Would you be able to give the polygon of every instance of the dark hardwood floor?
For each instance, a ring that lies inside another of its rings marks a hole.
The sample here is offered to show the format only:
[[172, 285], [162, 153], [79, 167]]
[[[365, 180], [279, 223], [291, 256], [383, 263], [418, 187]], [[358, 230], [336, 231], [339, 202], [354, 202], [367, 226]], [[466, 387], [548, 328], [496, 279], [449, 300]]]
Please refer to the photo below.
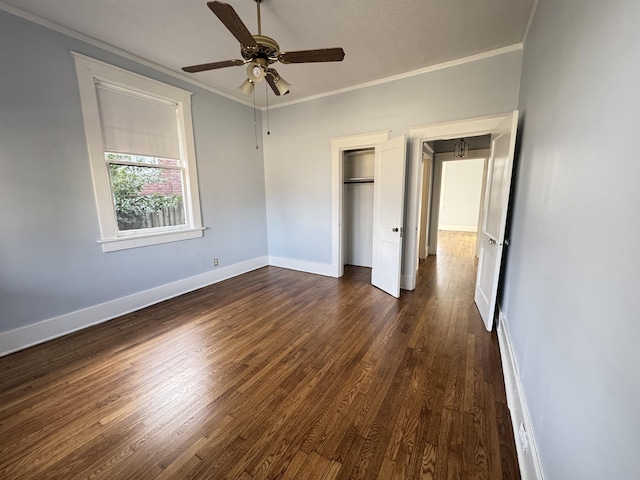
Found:
[[420, 263], [418, 288], [395, 299], [369, 285], [370, 270], [350, 266], [341, 280], [270, 267], [264, 268], [0, 359], [0, 478], [5, 479], [264, 479], [519, 479], [496, 336], [485, 331], [473, 301], [475, 262], [473, 255], [475, 234], [442, 235], [440, 253]]

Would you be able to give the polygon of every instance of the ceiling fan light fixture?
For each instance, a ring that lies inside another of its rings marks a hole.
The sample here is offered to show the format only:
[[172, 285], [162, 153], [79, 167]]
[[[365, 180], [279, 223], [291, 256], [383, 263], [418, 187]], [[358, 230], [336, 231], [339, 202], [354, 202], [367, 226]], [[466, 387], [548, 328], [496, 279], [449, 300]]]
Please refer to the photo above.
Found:
[[247, 67], [246, 72], [247, 70], [247, 78], [254, 83], [256, 83], [262, 80], [266, 74], [265, 69], [260, 63], [256, 62], [251, 62]]
[[243, 94], [247, 95], [251, 95], [254, 89], [254, 82], [249, 79], [246, 79], [242, 84], [239, 88], [239, 89]]
[[287, 82], [287, 81], [280, 77], [278, 77], [274, 82], [275, 85], [280, 94], [280, 95], [284, 95], [288, 94], [290, 90], [291, 84]]

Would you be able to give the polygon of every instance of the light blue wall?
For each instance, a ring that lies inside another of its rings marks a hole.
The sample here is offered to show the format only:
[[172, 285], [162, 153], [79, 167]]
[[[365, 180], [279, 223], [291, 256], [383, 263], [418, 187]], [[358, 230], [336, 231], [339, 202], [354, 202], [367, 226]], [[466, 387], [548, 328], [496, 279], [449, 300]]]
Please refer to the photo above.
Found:
[[593, 0], [540, 1], [525, 47], [520, 102], [522, 117], [520, 153], [506, 273], [506, 290], [502, 302], [546, 480], [589, 479], [640, 479], [640, 347], [640, 299], [638, 273], [640, 269], [640, 155], [638, 151], [638, 134], [640, 130], [640, 37], [638, 33], [640, 2], [633, 0], [597, 1]]
[[[9, 330], [209, 271], [216, 256], [222, 267], [267, 255], [263, 152], [255, 149], [252, 109], [136, 63], [4, 12], [0, 12], [0, 332]], [[98, 242], [99, 230], [74, 64], [69, 49], [193, 92], [192, 105], [203, 223], [208, 227], [203, 238], [104, 254]]]
[[509, 53], [387, 83], [275, 109], [270, 112], [270, 135], [265, 137], [265, 166], [269, 249], [270, 255], [325, 264], [331, 264], [331, 138], [335, 137], [390, 130], [392, 137], [409, 133], [409, 128], [434, 123], [509, 112], [517, 108], [522, 51]]

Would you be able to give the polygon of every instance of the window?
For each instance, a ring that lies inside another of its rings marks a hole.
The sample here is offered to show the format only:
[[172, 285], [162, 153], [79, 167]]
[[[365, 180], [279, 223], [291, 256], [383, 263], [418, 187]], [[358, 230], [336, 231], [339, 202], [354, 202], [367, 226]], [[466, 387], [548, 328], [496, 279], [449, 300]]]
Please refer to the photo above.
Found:
[[75, 60], [101, 233], [100, 241], [104, 252], [200, 237], [203, 231], [200, 212], [195, 156], [190, 107], [191, 93], [163, 83], [123, 70], [73, 52]]

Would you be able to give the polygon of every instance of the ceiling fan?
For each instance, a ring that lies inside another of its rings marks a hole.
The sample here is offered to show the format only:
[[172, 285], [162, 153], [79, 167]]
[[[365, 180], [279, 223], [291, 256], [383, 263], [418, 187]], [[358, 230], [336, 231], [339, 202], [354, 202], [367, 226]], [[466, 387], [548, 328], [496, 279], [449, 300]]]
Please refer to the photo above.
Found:
[[240, 43], [243, 60], [228, 60], [185, 67], [181, 69], [188, 73], [193, 73], [234, 66], [241, 66], [247, 64], [247, 79], [239, 88], [244, 94], [252, 94], [255, 84], [265, 78], [274, 93], [278, 96], [287, 94], [291, 85], [282, 78], [275, 69], [269, 66], [278, 61], [285, 64], [294, 63], [325, 62], [342, 61], [345, 55], [343, 48], [334, 48], [281, 52], [278, 44], [274, 39], [262, 35], [261, 26], [260, 5], [263, 0], [254, 0], [257, 5], [258, 35], [252, 35], [235, 11], [231, 5], [217, 1], [208, 2], [207, 5]]

